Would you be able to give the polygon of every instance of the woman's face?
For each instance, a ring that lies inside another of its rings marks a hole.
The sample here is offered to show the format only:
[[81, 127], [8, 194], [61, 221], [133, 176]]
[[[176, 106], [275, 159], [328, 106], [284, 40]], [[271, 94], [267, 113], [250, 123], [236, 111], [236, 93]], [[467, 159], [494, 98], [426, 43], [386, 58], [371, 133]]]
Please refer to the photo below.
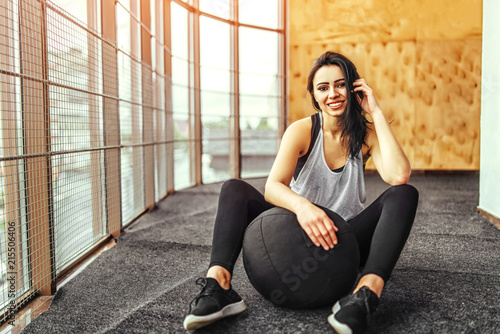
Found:
[[326, 113], [333, 116], [340, 116], [345, 110], [347, 102], [347, 96], [346, 85], [343, 73], [340, 67], [336, 65], [327, 65], [318, 69], [313, 79], [314, 95], [316, 101], [319, 105], [321, 110]]

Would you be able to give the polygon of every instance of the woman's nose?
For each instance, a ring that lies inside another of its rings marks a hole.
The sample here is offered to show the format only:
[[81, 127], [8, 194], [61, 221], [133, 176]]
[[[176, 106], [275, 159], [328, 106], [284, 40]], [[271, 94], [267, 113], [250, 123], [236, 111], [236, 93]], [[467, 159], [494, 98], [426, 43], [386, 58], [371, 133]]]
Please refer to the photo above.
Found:
[[331, 87], [329, 93], [329, 97], [333, 97], [331, 98], [338, 96], [339, 94], [338, 90], [334, 87]]

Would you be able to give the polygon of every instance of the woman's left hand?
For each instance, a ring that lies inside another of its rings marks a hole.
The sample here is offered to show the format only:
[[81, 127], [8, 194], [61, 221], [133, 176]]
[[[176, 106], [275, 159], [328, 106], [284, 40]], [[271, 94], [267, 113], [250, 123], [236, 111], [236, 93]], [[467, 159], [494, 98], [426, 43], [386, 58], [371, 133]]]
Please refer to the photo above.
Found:
[[361, 78], [353, 82], [354, 89], [353, 90], [354, 93], [360, 92], [363, 94], [363, 98], [360, 98], [358, 94], [356, 94], [356, 98], [357, 98], [359, 103], [363, 110], [371, 115], [375, 111], [380, 108], [373, 92], [372, 88], [369, 86], [364, 78]]

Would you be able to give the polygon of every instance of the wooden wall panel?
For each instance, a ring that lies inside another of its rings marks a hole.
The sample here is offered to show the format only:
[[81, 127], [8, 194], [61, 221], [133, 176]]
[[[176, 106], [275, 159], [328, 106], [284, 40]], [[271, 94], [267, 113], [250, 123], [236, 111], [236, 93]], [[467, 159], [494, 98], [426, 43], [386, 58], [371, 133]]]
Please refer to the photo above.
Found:
[[[413, 42], [392, 42], [384, 43], [372, 43], [365, 46], [366, 54], [364, 58], [363, 66], [358, 68], [360, 75], [365, 77], [370, 86], [375, 90], [377, 99], [385, 114], [388, 120], [392, 122], [393, 130], [410, 160], [414, 153], [413, 138], [414, 134], [415, 114], [415, 102], [414, 98], [415, 90], [415, 73], [414, 69], [416, 44]], [[371, 160], [368, 161], [367, 168], [375, 168]]]
[[418, 2], [414, 0], [410, 1], [392, 0], [354, 0], [350, 1], [334, 0], [290, 0], [290, 44], [315, 43], [333, 42], [338, 43], [359, 43], [375, 41], [387, 41], [415, 39], [418, 19], [417, 14]]
[[[414, 169], [478, 170], [479, 166], [479, 132], [480, 98], [482, 1], [425, 0], [395, 1], [374, 0], [370, 1], [349, 1], [331, 0], [318, 2], [314, 0], [290, 0], [289, 73], [290, 80], [289, 95], [289, 123], [314, 113], [306, 88], [307, 76], [314, 60], [321, 54], [328, 50], [339, 52], [349, 57], [356, 65], [361, 76], [365, 77], [374, 90], [379, 101], [411, 162]], [[370, 162], [366, 168], [374, 168]]]
[[[470, 39], [472, 38], [481, 40], [482, 36], [482, 0], [418, 0], [418, 10], [414, 15], [418, 18], [417, 31], [418, 40], [424, 41], [435, 40], [453, 40]], [[412, 3], [417, 0], [411, 0]]]
[[413, 160], [413, 167], [417, 169], [452, 169], [463, 170], [479, 168], [480, 91], [480, 82], [481, 40], [457, 40], [455, 41], [432, 41], [420, 42], [417, 47], [415, 106], [416, 110], [415, 135], [414, 139], [415, 153]]

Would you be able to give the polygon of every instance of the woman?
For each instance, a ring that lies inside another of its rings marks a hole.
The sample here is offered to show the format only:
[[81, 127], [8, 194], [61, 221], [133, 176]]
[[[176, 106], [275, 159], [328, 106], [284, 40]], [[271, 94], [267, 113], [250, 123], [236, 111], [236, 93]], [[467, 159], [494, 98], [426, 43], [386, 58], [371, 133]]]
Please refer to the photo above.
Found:
[[[418, 202], [418, 191], [407, 183], [412, 171], [409, 162], [394, 134], [370, 87], [364, 79], [360, 78], [353, 63], [342, 55], [327, 51], [316, 60], [309, 75], [307, 88], [317, 113], [294, 123], [286, 130], [278, 153], [265, 186], [265, 196], [242, 180], [230, 180], [225, 182], [221, 190], [214, 230], [211, 259], [206, 278], [198, 279], [197, 283], [203, 287], [199, 295], [195, 298], [196, 306], [184, 320], [185, 329], [195, 329], [227, 316], [239, 313], [246, 309], [244, 302], [230, 285], [233, 267], [241, 249], [245, 230], [249, 223], [261, 213], [275, 206], [283, 207], [295, 213], [299, 223], [314, 244], [327, 250], [334, 248], [337, 242], [335, 221], [328, 216], [329, 210], [337, 213], [346, 220], [355, 234], [360, 248], [362, 272], [353, 292], [335, 303], [328, 321], [340, 333], [363, 333], [367, 326], [367, 317], [377, 307], [382, 290], [396, 263], [411, 230]], [[383, 180], [392, 186], [370, 205], [363, 209], [365, 194], [363, 174], [364, 166], [370, 157]], [[374, 122], [367, 122], [366, 114], [370, 115]]]

